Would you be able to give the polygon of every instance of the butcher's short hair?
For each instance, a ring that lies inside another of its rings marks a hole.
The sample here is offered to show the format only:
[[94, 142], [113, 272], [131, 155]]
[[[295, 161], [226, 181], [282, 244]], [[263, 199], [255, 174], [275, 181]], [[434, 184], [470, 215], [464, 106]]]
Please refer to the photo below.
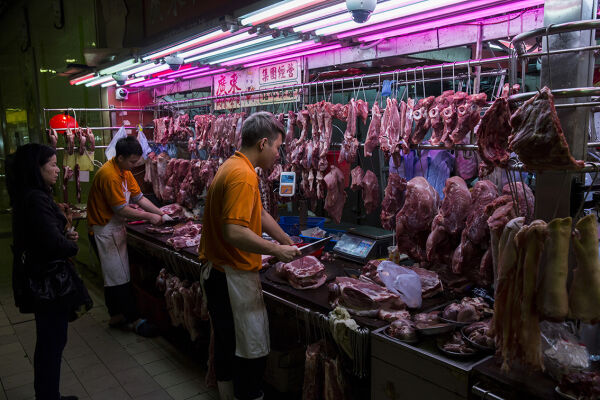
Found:
[[132, 136], [128, 136], [118, 140], [115, 146], [116, 152], [117, 157], [121, 155], [125, 158], [127, 158], [132, 155], [142, 156], [143, 152], [142, 147], [136, 138]]
[[242, 147], [249, 147], [254, 146], [257, 142], [266, 137], [271, 144], [280, 135], [284, 138], [285, 131], [283, 126], [275, 117], [272, 113], [263, 111], [264, 112], [257, 112], [249, 116], [244, 122], [242, 128]]

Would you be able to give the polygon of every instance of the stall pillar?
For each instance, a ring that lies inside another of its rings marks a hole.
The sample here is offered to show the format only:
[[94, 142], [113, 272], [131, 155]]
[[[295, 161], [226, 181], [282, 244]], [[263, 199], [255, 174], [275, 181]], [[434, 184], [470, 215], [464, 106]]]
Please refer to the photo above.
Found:
[[[592, 52], [580, 52], [551, 55], [549, 61], [547, 57], [542, 57], [541, 78], [541, 88], [545, 85], [553, 90], [572, 87], [587, 87], [592, 86], [594, 59]], [[572, 209], [578, 209], [578, 204], [572, 204], [571, 186], [574, 180], [580, 179], [580, 175], [563, 172], [545, 172], [536, 176], [536, 194], [535, 217], [547, 221], [556, 217], [565, 217], [571, 214]], [[585, 159], [589, 126], [589, 107], [578, 107], [557, 110], [568, 143], [572, 154], [576, 159]], [[597, 7], [597, 0], [547, 0], [544, 5], [544, 26], [582, 20], [595, 19]], [[543, 50], [554, 50], [595, 45], [594, 31], [586, 30], [558, 34], [542, 38]], [[577, 98], [555, 98], [556, 104], [591, 101], [589, 98], [579, 97]]]

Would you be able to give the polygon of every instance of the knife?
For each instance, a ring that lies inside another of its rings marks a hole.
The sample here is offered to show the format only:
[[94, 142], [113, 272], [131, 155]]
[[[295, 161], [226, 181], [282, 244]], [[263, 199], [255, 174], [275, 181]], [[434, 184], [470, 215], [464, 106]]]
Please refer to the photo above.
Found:
[[[300, 251], [300, 255], [294, 257], [290, 262], [297, 260], [313, 253], [323, 247], [331, 240], [331, 236], [330, 236], [309, 244], [305, 246], [299, 248]], [[276, 257], [271, 257], [273, 258], [269, 260], [269, 264], [273, 264], [279, 261]]]

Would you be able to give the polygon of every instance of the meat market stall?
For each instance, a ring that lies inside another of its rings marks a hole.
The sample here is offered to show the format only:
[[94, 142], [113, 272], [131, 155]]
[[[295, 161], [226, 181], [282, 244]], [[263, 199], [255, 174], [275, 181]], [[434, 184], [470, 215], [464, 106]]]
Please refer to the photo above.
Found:
[[[579, 344], [583, 324], [600, 320], [598, 237], [592, 192], [597, 191], [600, 164], [585, 160], [596, 157], [599, 144], [588, 112], [599, 106], [600, 91], [592, 83], [595, 20], [577, 21], [595, 17], [596, 3], [585, 1], [565, 20], [553, 20], [560, 1], [494, 2], [471, 10], [466, 2], [448, 2], [435, 17], [422, 15], [424, 2], [399, 7], [387, 1], [364, 27], [318, 27], [338, 5], [323, 0], [323, 14], [284, 10], [279, 14], [248, 14], [233, 31], [215, 31], [153, 51], [122, 67], [126, 87], [146, 94], [133, 100], [137, 121], [107, 103], [111, 126], [140, 124], [136, 133], [147, 141], [143, 171], [144, 192], [176, 221], [160, 228], [132, 221], [127, 228], [133, 280], [143, 312], [167, 331], [174, 327], [187, 331], [191, 340], [209, 349], [210, 328], [202, 295], [197, 247], [201, 236], [204, 195], [221, 163], [240, 147], [243, 122], [252, 111], [269, 110], [287, 129], [279, 163], [270, 172], [257, 169], [263, 206], [300, 246], [331, 235], [327, 248], [285, 265], [264, 255], [261, 282], [268, 307], [274, 351], [264, 379], [280, 392], [301, 390], [305, 399], [337, 398], [408, 399], [435, 398], [552, 398], [560, 392], [593, 393], [596, 374], [590, 371], [589, 352]], [[85, 154], [93, 137], [86, 128], [64, 134], [66, 154]], [[112, 96], [117, 82], [110, 73], [100, 73], [73, 83], [102, 84]], [[290, 28], [328, 38], [320, 43], [290, 33], [268, 36], [264, 31]], [[473, 46], [468, 55], [444, 60], [440, 48]], [[157, 60], [178, 52], [185, 62], [179, 70]], [[286, 176], [293, 176], [293, 196], [285, 196]], [[354, 38], [364, 44], [350, 49], [344, 37]], [[415, 32], [411, 12], [424, 18]], [[571, 54], [578, 54], [576, 75], [565, 72], [575, 64]], [[237, 50], [248, 40], [250, 51]], [[54, 131], [49, 128], [49, 138], [56, 146]]]

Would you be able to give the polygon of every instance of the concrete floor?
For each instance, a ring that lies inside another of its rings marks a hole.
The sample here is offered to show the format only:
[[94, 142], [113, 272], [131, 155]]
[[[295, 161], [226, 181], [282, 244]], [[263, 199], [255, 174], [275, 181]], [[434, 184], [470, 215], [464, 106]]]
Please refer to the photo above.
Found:
[[[180, 351], [162, 337], [146, 339], [132, 333], [108, 328], [107, 322], [109, 317], [103, 301], [101, 279], [91, 271], [83, 275], [94, 302], [94, 308], [69, 326], [68, 341], [63, 357], [61, 372], [61, 394], [66, 395], [77, 395], [80, 399], [109, 400], [131, 399], [148, 400], [173, 399], [177, 400], [192, 399], [205, 400], [218, 399], [218, 393], [204, 384], [204, 367], [196, 360]], [[13, 301], [10, 275], [12, 265], [10, 215], [2, 214], [0, 218], [0, 400], [17, 400], [34, 399], [33, 378], [33, 353], [35, 345], [35, 324], [32, 314], [20, 314]], [[78, 260], [89, 262], [93, 265], [94, 261], [88, 249], [84, 223], [78, 229], [81, 239]]]

